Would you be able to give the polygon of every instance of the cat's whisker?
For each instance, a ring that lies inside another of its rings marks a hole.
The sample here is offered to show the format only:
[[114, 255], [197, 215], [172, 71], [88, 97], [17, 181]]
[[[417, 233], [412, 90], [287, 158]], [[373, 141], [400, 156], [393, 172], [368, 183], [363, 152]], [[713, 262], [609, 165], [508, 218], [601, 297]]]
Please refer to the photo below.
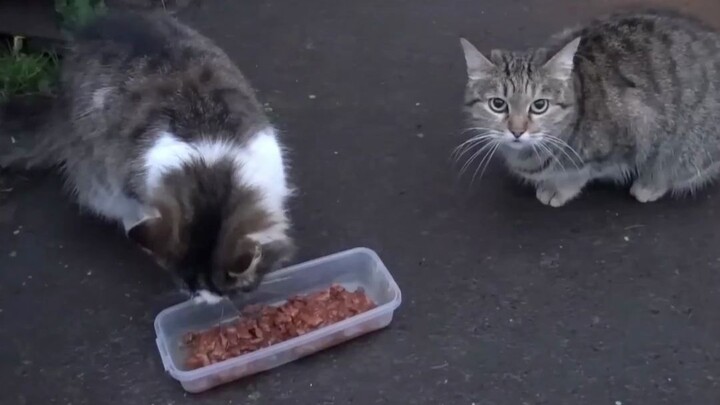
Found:
[[462, 146], [464, 147], [460, 150], [454, 151], [451, 155], [451, 160], [453, 164], [454, 165], [458, 164], [461, 160], [463, 156], [467, 153], [471, 151], [478, 145], [483, 144], [481, 143], [483, 142], [479, 141], [468, 145]]
[[556, 163], [561, 166], [563, 172], [567, 172], [566, 168], [559, 157], [552, 150], [556, 150], [561, 153], [579, 170], [580, 168], [574, 160], [568, 153], [563, 150], [562, 146], [552, 142], [548, 141], [545, 146], [548, 150], [549, 155], [552, 156]]
[[[550, 136], [546, 135], [543, 141], [550, 145], [554, 146], [561, 153], [574, 165], [578, 171], [584, 163], [581, 159], [580, 166], [577, 161], [576, 162], [577, 158], [569, 154], [565, 149], [570, 147], [566, 143], [562, 142], [555, 138]], [[577, 153], [574, 154], [577, 155]]]
[[456, 147], [451, 156], [455, 163], [459, 163], [464, 155], [469, 152], [473, 150], [476, 146], [481, 145], [492, 139], [494, 137], [491, 135], [483, 135], [471, 139]]
[[475, 152], [463, 165], [459, 172], [459, 176], [462, 177], [466, 171], [470, 166], [475, 159], [482, 154], [482, 152], [491, 146], [491, 143], [488, 143]]
[[461, 157], [475, 146], [493, 137], [493, 135], [483, 135], [485, 136], [476, 137], [464, 142], [458, 146], [454, 149], [451, 155], [457, 162]]
[[481, 137], [485, 137], [490, 136], [497, 134], [497, 131], [489, 130], [483, 130], [485, 131], [481, 131], [477, 134], [471, 137], [463, 143], [466, 143], [475, 139], [477, 139]]
[[[555, 154], [549, 146], [543, 143], [538, 144], [547, 151], [549, 157], [551, 157], [561, 169], [563, 173], [567, 173], [567, 169], [566, 168], [562, 162]], [[558, 146], [551, 143], [549, 143], [550, 146], [554, 146], [560, 150]]]
[[564, 166], [560, 160], [557, 157], [551, 148], [543, 142], [541, 142], [536, 145], [543, 151], [543, 154], [550, 158], [554, 159], [553, 160], [560, 168], [563, 172], [567, 172]]
[[462, 177], [466, 171], [477, 157], [482, 154], [482, 152], [491, 147], [495, 144], [491, 141], [486, 144], [472, 155], [470, 159], [467, 160], [463, 166], [460, 171], [460, 176]]
[[542, 151], [543, 155], [547, 154], [547, 156], [551, 158], [557, 163], [558, 163], [562, 170], [565, 171], [565, 169], [561, 162], [557, 159], [553, 152], [545, 145], [541, 142], [536, 145], [532, 145], [537, 157], [540, 164], [542, 164], [543, 160], [541, 156], [540, 156], [535, 148], [535, 146]]
[[471, 185], [474, 184], [477, 173], [481, 166], [482, 168], [479, 179], [482, 179], [483, 176], [492, 159], [493, 156], [499, 147], [500, 146], [500, 142], [495, 141], [492, 148], [485, 156], [478, 166], [474, 173], [471, 181]]
[[[575, 156], [581, 165], [584, 165], [584, 159], [580, 156], [578, 152], [563, 140], [552, 135], [544, 134], [544, 137], [549, 141], [555, 143], [563, 148], [563, 152], [565, 148], [570, 150]], [[577, 166], [579, 165], [575, 162], [575, 158], [568, 158]]]
[[551, 135], [546, 135], [550, 140], [554, 141], [568, 149], [576, 156], [580, 163], [584, 163], [584, 159], [579, 154], [576, 150], [565, 141], [555, 136]]
[[469, 144], [480, 140], [485, 139], [492, 137], [492, 134], [484, 134], [476, 136], [475, 136], [463, 142], [457, 146], [453, 151], [457, 151]]
[[473, 145], [468, 145], [464, 150], [455, 157], [454, 160], [455, 163], [459, 163], [464, 155], [473, 150], [473, 148], [479, 145], [481, 145], [488, 142], [488, 140], [484, 140], [471, 144]]

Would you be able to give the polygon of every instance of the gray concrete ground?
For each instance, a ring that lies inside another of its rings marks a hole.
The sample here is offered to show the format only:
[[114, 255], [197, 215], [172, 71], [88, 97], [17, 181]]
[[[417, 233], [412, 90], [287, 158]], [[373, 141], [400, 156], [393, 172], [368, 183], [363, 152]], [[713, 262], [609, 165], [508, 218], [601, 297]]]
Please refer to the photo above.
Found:
[[[538, 44], [551, 32], [627, 3], [622, 1], [520, 0], [250, 1], [206, 0], [201, 8], [185, 9], [180, 16], [222, 45], [253, 82], [292, 147], [293, 177], [300, 190], [292, 205], [302, 260], [361, 245], [377, 249], [403, 289], [405, 301], [390, 329], [263, 374], [196, 396], [187, 395], [161, 368], [151, 321], [160, 310], [181, 300], [168, 279], [112, 227], [83, 214], [64, 195], [55, 175], [12, 176], [0, 189], [0, 403], [5, 404], [438, 404], [479, 404], [704, 405], [720, 403], [720, 243], [717, 187], [690, 200], [639, 205], [623, 189], [595, 188], [562, 210], [540, 206], [531, 191], [517, 185], [495, 164], [475, 186], [457, 179], [448, 159], [463, 123], [459, 107], [466, 73], [457, 37], [464, 35], [480, 46], [526, 47]], [[720, 21], [718, 0], [670, 2], [714, 22]]]

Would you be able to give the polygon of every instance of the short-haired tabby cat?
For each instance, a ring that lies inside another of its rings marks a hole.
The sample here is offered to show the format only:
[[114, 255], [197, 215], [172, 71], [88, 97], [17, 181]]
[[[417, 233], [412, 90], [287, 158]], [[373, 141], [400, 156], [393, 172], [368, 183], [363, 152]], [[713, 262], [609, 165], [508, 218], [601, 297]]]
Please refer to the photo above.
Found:
[[519, 52], [493, 50], [488, 59], [466, 40], [462, 40], [469, 78], [465, 101], [473, 136], [458, 148], [473, 160], [485, 152], [500, 152], [511, 172], [536, 187], [536, 197], [544, 204], [558, 208], [577, 196], [589, 181], [603, 179], [621, 183], [631, 183], [630, 193], [640, 202], [654, 201], [666, 195], [691, 193], [715, 178], [720, 170], [720, 34], [697, 20], [667, 11], [618, 14], [598, 19], [583, 27], [565, 31], [553, 38], [545, 48]]
[[111, 14], [92, 23], [74, 35], [62, 64], [60, 97], [44, 101], [9, 101], [0, 112], [0, 166], [22, 168], [59, 166], [80, 205], [99, 215], [123, 225], [129, 237], [154, 256], [162, 266], [172, 270], [198, 298], [217, 302], [218, 296], [255, 288], [265, 273], [279, 267], [290, 255], [294, 246], [287, 234], [289, 224], [285, 202], [290, 190], [286, 180], [283, 152], [276, 133], [256, 98], [251, 86], [222, 50], [202, 35], [164, 14]]

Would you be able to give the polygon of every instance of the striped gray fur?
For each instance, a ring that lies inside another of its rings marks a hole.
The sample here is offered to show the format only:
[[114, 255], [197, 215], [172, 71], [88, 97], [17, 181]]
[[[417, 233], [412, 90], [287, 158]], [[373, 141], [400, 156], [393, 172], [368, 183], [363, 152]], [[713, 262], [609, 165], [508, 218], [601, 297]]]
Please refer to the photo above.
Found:
[[[465, 102], [474, 136], [462, 145], [461, 151], [476, 159], [485, 152], [497, 150], [504, 158], [511, 172], [536, 186], [538, 200], [548, 205], [561, 206], [578, 196], [587, 183], [594, 180], [607, 180], [632, 184], [630, 192], [640, 202], [654, 201], [667, 194], [685, 194], [693, 192], [716, 177], [720, 167], [720, 34], [696, 19], [666, 11], [617, 14], [598, 19], [583, 27], [567, 30], [553, 37], [545, 48], [519, 52], [493, 50], [487, 59], [467, 41], [463, 42], [469, 77]], [[532, 102], [547, 99], [549, 107], [537, 115], [530, 110]], [[493, 97], [506, 101], [506, 110], [498, 112], [492, 109]], [[482, 153], [476, 150], [481, 144], [486, 146]]]

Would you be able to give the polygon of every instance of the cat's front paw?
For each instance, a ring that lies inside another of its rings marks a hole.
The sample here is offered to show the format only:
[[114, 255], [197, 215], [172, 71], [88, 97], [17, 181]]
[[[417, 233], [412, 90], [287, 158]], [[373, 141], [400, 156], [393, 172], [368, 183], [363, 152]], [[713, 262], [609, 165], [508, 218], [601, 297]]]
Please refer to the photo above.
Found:
[[553, 207], [560, 207], [576, 197], [582, 189], [578, 187], [559, 187], [539, 186], [536, 191], [536, 196], [539, 201], [544, 204]]
[[653, 202], [659, 199], [664, 196], [668, 192], [666, 190], [645, 186], [635, 182], [632, 186], [630, 190], [630, 194], [636, 198], [636, 200], [642, 203]]

